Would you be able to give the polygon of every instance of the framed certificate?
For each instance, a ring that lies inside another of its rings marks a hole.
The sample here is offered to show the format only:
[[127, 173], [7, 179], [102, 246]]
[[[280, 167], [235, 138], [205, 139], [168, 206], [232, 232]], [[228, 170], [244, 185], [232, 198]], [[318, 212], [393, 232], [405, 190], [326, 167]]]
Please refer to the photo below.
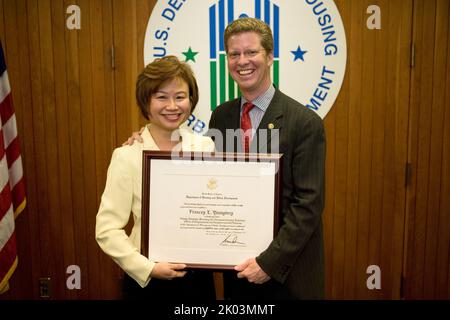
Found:
[[158, 151], [143, 151], [142, 201], [142, 222], [141, 245], [142, 253], [151, 260], [187, 264], [189, 268], [220, 269], [230, 269], [251, 257], [256, 257], [267, 248], [277, 232], [280, 200], [279, 196], [282, 158], [280, 154], [195, 153], [188, 152], [178, 153]]

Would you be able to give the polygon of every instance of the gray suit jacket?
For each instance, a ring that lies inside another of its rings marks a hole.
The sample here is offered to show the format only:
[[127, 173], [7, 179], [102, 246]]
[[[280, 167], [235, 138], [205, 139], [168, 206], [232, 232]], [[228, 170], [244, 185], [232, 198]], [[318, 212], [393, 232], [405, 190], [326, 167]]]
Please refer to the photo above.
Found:
[[[259, 125], [257, 134], [250, 147], [252, 152], [268, 152], [272, 150], [266, 145], [274, 142], [269, 138], [265, 145], [261, 145], [261, 129], [273, 128], [279, 130], [279, 152], [283, 154], [281, 208], [278, 234], [266, 250], [259, 255], [256, 259], [261, 268], [273, 279], [284, 285], [293, 297], [299, 299], [319, 299], [324, 298], [324, 266], [322, 212], [324, 207], [325, 169], [325, 133], [321, 118], [315, 113], [278, 90], [275, 94]], [[240, 129], [240, 98], [219, 105], [212, 114], [209, 127], [218, 130], [225, 136], [227, 129]], [[223, 148], [216, 143], [216, 151], [241, 151], [241, 139], [236, 139], [236, 146], [230, 145], [225, 138]]]

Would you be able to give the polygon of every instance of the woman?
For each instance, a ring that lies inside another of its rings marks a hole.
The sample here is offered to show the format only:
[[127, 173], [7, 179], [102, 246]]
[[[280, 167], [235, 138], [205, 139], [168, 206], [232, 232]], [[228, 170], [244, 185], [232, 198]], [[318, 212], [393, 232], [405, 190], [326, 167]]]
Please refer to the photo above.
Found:
[[[196, 135], [180, 128], [181, 124], [186, 121], [198, 102], [198, 87], [192, 71], [188, 64], [181, 62], [173, 55], [155, 60], [147, 66], [138, 77], [136, 88], [136, 99], [142, 115], [149, 121], [142, 134], [144, 143], [123, 146], [114, 150], [108, 171], [106, 184], [96, 220], [96, 239], [101, 249], [113, 259], [126, 273], [124, 281], [124, 294], [126, 298], [151, 297], [161, 299], [214, 299], [214, 286], [211, 272], [201, 271], [185, 271], [186, 265], [151, 261], [140, 253], [141, 219], [142, 150], [170, 150], [181, 147], [182, 151], [214, 151], [214, 144], [210, 138]], [[131, 234], [127, 235], [124, 229], [132, 215], [134, 223]], [[173, 137], [180, 137], [173, 141]]]

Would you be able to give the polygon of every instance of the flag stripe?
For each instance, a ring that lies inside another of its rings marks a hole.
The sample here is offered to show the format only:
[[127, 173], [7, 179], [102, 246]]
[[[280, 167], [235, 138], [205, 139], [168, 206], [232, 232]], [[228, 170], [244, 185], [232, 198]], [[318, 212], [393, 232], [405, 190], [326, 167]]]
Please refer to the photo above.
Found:
[[[7, 185], [9, 185], [9, 177], [8, 172], [7, 161], [5, 156], [2, 156], [0, 159], [0, 190], [4, 190], [2, 189]], [[0, 143], [2, 141], [1, 137], [0, 139]]]
[[14, 111], [12, 107], [12, 101], [11, 94], [8, 93], [3, 99], [0, 104], [0, 115], [3, 123], [6, 123], [9, 118], [14, 114]]
[[9, 168], [10, 184], [12, 190], [16, 184], [21, 180], [23, 179], [23, 171], [21, 158], [19, 157], [12, 165], [10, 169]]
[[[6, 216], [11, 205], [10, 196], [11, 196], [9, 183], [5, 183], [7, 184], [1, 188], [0, 197], [0, 221], [2, 221], [3, 217]], [[2, 237], [2, 233], [1, 232], [0, 237]], [[2, 231], [3, 233], [3, 229], [1, 229]]]
[[[2, 294], [9, 290], [9, 285], [8, 281], [14, 272], [18, 264], [18, 258], [17, 255], [11, 267], [7, 273], [6, 274], [4, 278], [0, 283], [0, 294]], [[1, 260], [1, 256], [0, 258]]]
[[[14, 182], [16, 183], [11, 183], [9, 184], [13, 198], [18, 197], [17, 200], [17, 206], [15, 201], [14, 203], [14, 211], [23, 199], [25, 199], [25, 183], [23, 178], [23, 174], [21, 174], [21, 175], [17, 177], [17, 181]], [[14, 176], [18, 172], [22, 173], [22, 157], [20, 157], [14, 164], [13, 168], [15, 169], [17, 168], [16, 172], [14, 172]], [[21, 201], [19, 196], [23, 197]]]
[[9, 286], [8, 282], [17, 266], [18, 261], [17, 254], [15, 230], [15, 217], [22, 211], [26, 204], [24, 180], [23, 176], [22, 159], [20, 153], [20, 145], [17, 136], [17, 128], [11, 92], [2, 47], [0, 42], [0, 140], [0, 221], [0, 294], [8, 290]]
[[[3, 133], [1, 129], [1, 119], [0, 122], [0, 160], [2, 160], [5, 154], [5, 148], [2, 146], [4, 146], [3, 137]], [[6, 180], [10, 179], [9, 178], [5, 176]], [[0, 189], [2, 186], [2, 184], [0, 184]], [[7, 165], [6, 163], [5, 165]]]
[[20, 148], [19, 141], [16, 136], [14, 138], [10, 144], [9, 145], [7, 149], [6, 155], [7, 159], [8, 168], [11, 168], [18, 159], [21, 163], [20, 156]]
[[4, 263], [0, 264], [0, 276], [3, 277], [9, 270], [11, 265], [14, 261], [16, 256], [10, 253], [14, 253], [16, 250], [16, 241], [15, 232], [13, 232], [13, 233], [10, 237], [5, 245], [2, 249], [1, 253], [3, 259], [3, 257], [7, 257], [7, 260], [3, 260], [8, 263]]
[[3, 292], [3, 288], [7, 285], [8, 281], [17, 267], [17, 263], [18, 259], [16, 253], [17, 248], [16, 247], [16, 240], [15, 233], [13, 233], [5, 247], [1, 250], [0, 255], [0, 261], [3, 261], [0, 265], [0, 292]]
[[2, 126], [3, 135], [4, 139], [4, 147], [7, 151], [8, 153], [8, 148], [12, 140], [16, 138], [17, 134], [16, 120], [15, 115], [12, 115], [6, 122], [2, 117], [1, 121], [3, 125]]
[[7, 210], [5, 215], [1, 218], [0, 223], [0, 228], [2, 231], [0, 234], [0, 251], [3, 251], [3, 249], [6, 245], [10, 237], [13, 235], [14, 231], [14, 214], [13, 209], [11, 203], [9, 207]]
[[[26, 205], [26, 199], [25, 184], [23, 180], [21, 180], [15, 187], [13, 190], [12, 196], [13, 200], [14, 215], [15, 219], [24, 209]], [[19, 191], [15, 190], [20, 190], [20, 193]]]
[[8, 78], [8, 74], [7, 71], [4, 71], [0, 73], [0, 102], [3, 102], [4, 98], [9, 95], [11, 90]]

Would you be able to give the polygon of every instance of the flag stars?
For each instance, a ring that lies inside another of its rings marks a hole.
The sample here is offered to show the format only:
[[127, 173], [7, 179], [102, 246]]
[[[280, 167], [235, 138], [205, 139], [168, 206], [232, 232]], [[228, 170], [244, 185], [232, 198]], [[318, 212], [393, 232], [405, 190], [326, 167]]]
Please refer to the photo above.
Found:
[[294, 62], [299, 59], [303, 61], [305, 61], [304, 58], [304, 56], [308, 51], [301, 50], [300, 46], [297, 46], [299, 47], [295, 50], [290, 52], [294, 55]]
[[189, 48], [186, 52], [182, 52], [183, 54], [186, 58], [185, 62], [187, 62], [191, 60], [191, 61], [196, 62], [195, 60], [195, 56], [199, 53], [197, 52], [192, 51], [191, 47], [189, 47]]

